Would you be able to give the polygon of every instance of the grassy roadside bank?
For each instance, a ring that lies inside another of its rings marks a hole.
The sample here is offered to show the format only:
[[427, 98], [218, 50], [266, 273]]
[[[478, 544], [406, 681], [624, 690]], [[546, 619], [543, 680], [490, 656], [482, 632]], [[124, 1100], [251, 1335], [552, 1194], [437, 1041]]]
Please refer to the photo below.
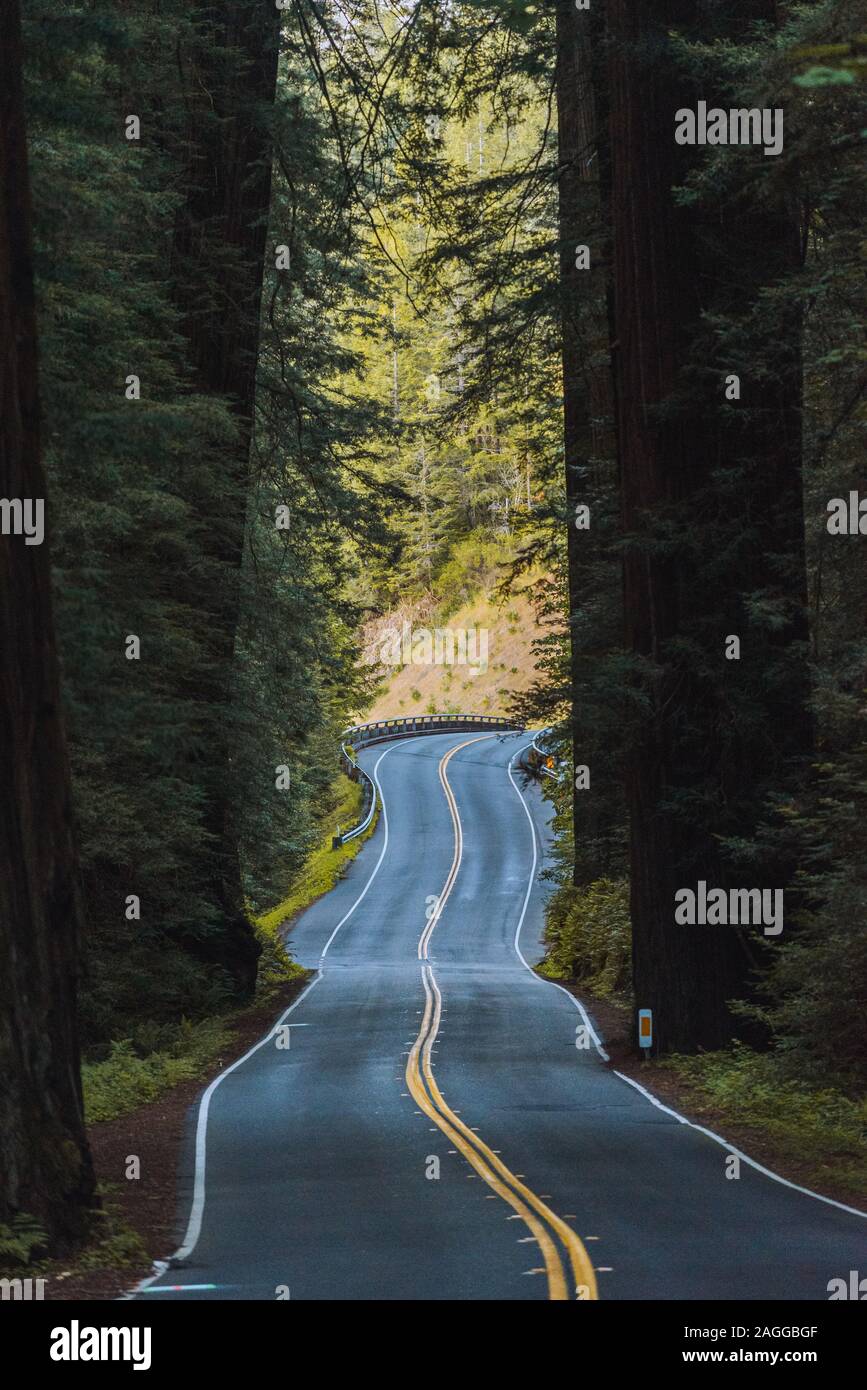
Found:
[[378, 808], [369, 827], [363, 834], [336, 849], [332, 848], [332, 838], [337, 825], [345, 832], [360, 821], [363, 796], [361, 786], [341, 773], [335, 783], [335, 803], [322, 821], [320, 843], [308, 858], [302, 871], [286, 898], [274, 908], [256, 919], [256, 927], [271, 940], [280, 940], [299, 913], [333, 888], [348, 866], [375, 830], [379, 813]]
[[643, 1062], [635, 1053], [630, 1036], [632, 1005], [624, 997], [591, 993], [582, 984], [559, 975], [550, 963], [536, 967], [541, 978], [562, 984], [582, 1002], [596, 1026], [611, 1059], [610, 1066], [636, 1081], [658, 1099], [695, 1123], [708, 1128], [758, 1162], [792, 1182], [862, 1210], [867, 1209], [867, 1102], [831, 1085], [820, 1087], [785, 1074], [774, 1052], [760, 1053], [740, 1043], [725, 1051]]
[[736, 1043], [730, 1051], [672, 1058], [664, 1063], [651, 1064], [651, 1069], [673, 1078], [690, 1117], [712, 1128], [780, 1174], [817, 1191], [863, 1209], [867, 1204], [867, 1099], [851, 1097], [832, 1085], [822, 1087], [785, 1075], [774, 1053], [760, 1053]]

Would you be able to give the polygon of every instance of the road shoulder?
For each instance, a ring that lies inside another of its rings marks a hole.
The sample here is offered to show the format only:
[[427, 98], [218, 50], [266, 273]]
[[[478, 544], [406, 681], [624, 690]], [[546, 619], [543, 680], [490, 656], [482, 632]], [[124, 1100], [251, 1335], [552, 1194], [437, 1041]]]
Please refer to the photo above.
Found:
[[568, 982], [558, 981], [586, 1010], [610, 1057], [608, 1068], [630, 1078], [644, 1088], [658, 1101], [693, 1123], [710, 1130], [746, 1155], [787, 1181], [862, 1211], [867, 1210], [867, 1177], [863, 1186], [847, 1183], [841, 1171], [851, 1166], [852, 1154], [847, 1151], [836, 1158], [831, 1149], [821, 1162], [793, 1153], [791, 1144], [756, 1125], [740, 1123], [729, 1108], [717, 1102], [706, 1092], [678, 1070], [677, 1063], [644, 1062], [636, 1056], [629, 1039], [630, 1017], [627, 1006], [591, 994]]
[[[105, 1212], [97, 1238], [71, 1261], [54, 1261], [41, 1266], [38, 1273], [46, 1278], [45, 1300], [111, 1300], [119, 1297], [152, 1272], [153, 1260], [166, 1258], [178, 1247], [177, 1212], [178, 1182], [189, 1110], [210, 1082], [266, 1034], [280, 1016], [309, 983], [312, 972], [304, 972], [269, 993], [267, 997], [225, 1020], [230, 1031], [224, 1046], [198, 1077], [169, 1088], [157, 1099], [121, 1116], [88, 1126], [88, 1136]], [[138, 1157], [140, 1178], [126, 1178], [132, 1156]]]

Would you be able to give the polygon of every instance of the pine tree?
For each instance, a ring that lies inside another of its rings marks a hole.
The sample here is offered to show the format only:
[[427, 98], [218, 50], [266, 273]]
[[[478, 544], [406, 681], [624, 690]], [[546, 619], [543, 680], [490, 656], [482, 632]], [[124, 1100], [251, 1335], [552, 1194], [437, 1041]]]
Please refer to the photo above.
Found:
[[183, 180], [184, 196], [176, 221], [171, 272], [195, 385], [201, 391], [230, 401], [238, 433], [225, 457], [226, 477], [219, 509], [203, 519], [210, 534], [209, 550], [222, 572], [223, 584], [216, 592], [194, 584], [188, 597], [201, 614], [208, 634], [211, 671], [196, 695], [226, 712], [214, 725], [213, 778], [207, 783], [204, 822], [213, 840], [212, 873], [223, 917], [223, 928], [198, 944], [204, 959], [215, 961], [228, 971], [241, 995], [253, 992], [258, 946], [245, 915], [235, 807], [229, 791], [232, 739], [230, 678], [239, 618], [239, 589], [245, 530], [267, 221], [271, 192], [272, 124], [276, 89], [280, 12], [253, 0], [196, 1], [189, 40], [181, 49], [189, 125], [183, 140], [189, 157]]

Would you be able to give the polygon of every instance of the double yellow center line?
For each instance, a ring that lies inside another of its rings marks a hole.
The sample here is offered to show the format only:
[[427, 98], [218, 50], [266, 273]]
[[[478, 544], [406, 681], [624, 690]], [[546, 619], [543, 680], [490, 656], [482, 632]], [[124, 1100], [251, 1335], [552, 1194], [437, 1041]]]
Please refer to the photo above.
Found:
[[[434, 910], [418, 941], [418, 958], [422, 960], [422, 977], [425, 993], [425, 1009], [419, 1033], [411, 1049], [406, 1066], [407, 1088], [421, 1111], [433, 1121], [494, 1192], [520, 1216], [539, 1245], [543, 1257], [550, 1300], [598, 1299], [595, 1272], [585, 1247], [576, 1234], [502, 1162], [498, 1155], [446, 1104], [432, 1073], [431, 1052], [439, 1031], [443, 999], [427, 957], [430, 940], [457, 877], [464, 849], [460, 815], [445, 771], [451, 758], [460, 750], [482, 739], [474, 738], [454, 747], [440, 760], [439, 774], [453, 821], [455, 850], [451, 868]], [[574, 1292], [570, 1292], [561, 1246], [568, 1258]]]

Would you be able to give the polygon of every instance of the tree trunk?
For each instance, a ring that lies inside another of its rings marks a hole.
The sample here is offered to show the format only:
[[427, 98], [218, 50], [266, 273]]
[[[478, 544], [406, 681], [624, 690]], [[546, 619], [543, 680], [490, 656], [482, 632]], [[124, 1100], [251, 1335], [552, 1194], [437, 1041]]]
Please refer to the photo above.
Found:
[[[754, 353], [743, 354], [741, 402], [723, 403], [723, 369], [713, 362], [714, 342], [702, 325], [702, 312], [736, 313], [755, 305], [760, 288], [780, 278], [797, 257], [797, 223], [789, 208], [721, 197], [714, 208], [676, 205], [673, 191], [702, 152], [674, 143], [675, 112], [716, 94], [694, 88], [673, 55], [670, 31], [701, 23], [738, 41], [748, 20], [775, 18], [770, 0], [747, 0], [735, 9], [709, 6], [699, 22], [687, 0], [664, 0], [650, 7], [609, 0], [610, 79], [617, 399], [623, 523], [628, 542], [624, 565], [626, 645], [645, 663], [646, 714], [628, 756], [626, 784], [630, 816], [635, 1003], [654, 1011], [654, 1032], [660, 1051], [690, 1051], [728, 1044], [736, 1028], [727, 1001], [744, 996], [747, 978], [762, 948], [761, 929], [675, 924], [675, 892], [704, 879], [709, 887], [782, 887], [779, 866], [755, 862], [744, 877], [722, 850], [722, 839], [754, 833], [769, 788], [778, 788], [795, 759], [809, 750], [804, 639], [805, 572], [801, 486], [799, 325], [791, 321], [777, 346], [765, 341], [755, 348], [774, 371], [760, 383], [749, 379]], [[761, 627], [748, 600], [765, 595], [781, 606], [785, 619], [776, 631]], [[732, 633], [742, 638], [742, 661], [724, 660], [725, 638]]]
[[[0, 1224], [25, 1214], [43, 1229], [52, 1252], [61, 1253], [83, 1236], [94, 1201], [94, 1179], [84, 1130], [76, 1013], [76, 990], [82, 929], [68, 766], [60, 702], [47, 543], [28, 545], [23, 534], [0, 535], [0, 860]], [[17, 0], [6, 0], [0, 18], [0, 498], [44, 500], [46, 491], [40, 448], [30, 197], [22, 94], [20, 13]]]
[[232, 808], [232, 671], [240, 605], [240, 586], [250, 474], [250, 457], [265, 249], [271, 186], [271, 119], [276, 91], [280, 14], [274, 5], [255, 0], [198, 1], [193, 14], [194, 44], [180, 54], [190, 121], [185, 139], [188, 164], [184, 179], [185, 198], [177, 219], [173, 252], [172, 277], [197, 390], [229, 399], [238, 426], [217, 514], [207, 518], [212, 557], [221, 581], [192, 589], [192, 599], [202, 615], [210, 639], [211, 677], [196, 690], [199, 698], [217, 712], [208, 766], [203, 773], [208, 793], [203, 815], [214, 846], [213, 878], [225, 927], [213, 935], [190, 944], [192, 951], [227, 968], [242, 996], [254, 990], [259, 947], [244, 912], [238, 844]]
[[[606, 557], [606, 517], [616, 510], [617, 492], [614, 467], [613, 402], [608, 314], [608, 206], [610, 183], [602, 61], [604, 28], [601, 8], [578, 12], [572, 0], [557, 0], [558, 199], [564, 427], [564, 442], [573, 767], [590, 766], [591, 789], [572, 788], [575, 853], [573, 879], [575, 885], [608, 872], [610, 866], [599, 852], [588, 858], [578, 847], [589, 840], [600, 847], [613, 830], [614, 808], [621, 798], [607, 785], [611, 770], [592, 737], [582, 697], [589, 657], [578, 631], [582, 612], [591, 604], [599, 613], [608, 599], [613, 608], [620, 598], [615, 566]], [[577, 506], [590, 506], [590, 530], [576, 529]], [[577, 246], [589, 246], [590, 268], [578, 268]], [[596, 642], [602, 647], [606, 641], [595, 620]], [[615, 593], [605, 595], [602, 589], [613, 580]]]

